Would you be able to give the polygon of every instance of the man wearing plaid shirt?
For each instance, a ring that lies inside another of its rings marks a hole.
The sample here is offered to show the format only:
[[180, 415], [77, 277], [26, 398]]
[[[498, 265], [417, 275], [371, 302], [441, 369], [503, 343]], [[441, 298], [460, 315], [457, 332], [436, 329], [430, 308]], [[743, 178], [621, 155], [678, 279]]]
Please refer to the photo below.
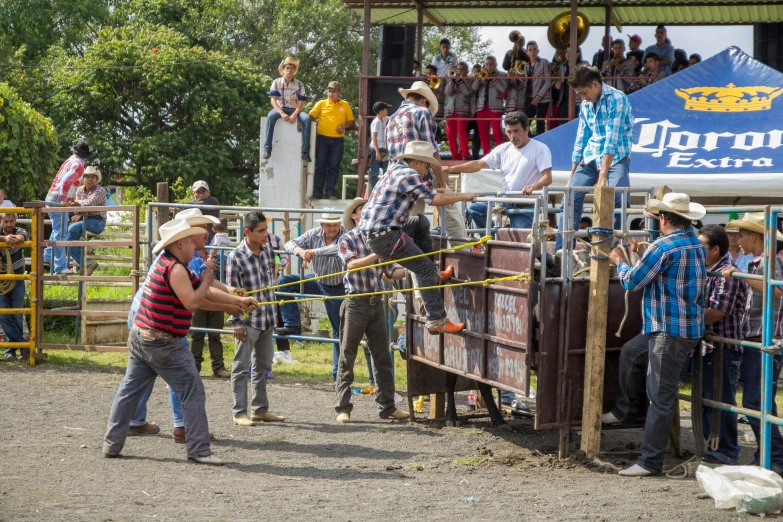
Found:
[[303, 110], [304, 104], [308, 99], [306, 95], [304, 83], [294, 77], [298, 71], [299, 61], [287, 56], [281, 63], [278, 69], [281, 76], [273, 81], [269, 93], [272, 108], [267, 117], [264, 150], [262, 158], [266, 161], [271, 155], [275, 124], [281, 118], [286, 122], [293, 124], [299, 121], [302, 127], [302, 143], [301, 147], [302, 161], [310, 163], [311, 159], [309, 152], [310, 146], [311, 123], [309, 113]]
[[[630, 103], [624, 93], [604, 83], [600, 71], [596, 68], [588, 66], [577, 66], [567, 82], [583, 100], [580, 111], [578, 129], [572, 156], [572, 168], [569, 186], [595, 186], [630, 187], [629, 173], [634, 120]], [[578, 230], [583, 208], [585, 192], [575, 192], [574, 196], [574, 212], [572, 230]], [[621, 206], [622, 196], [619, 192], [615, 194], [615, 207]], [[556, 235], [556, 249], [562, 248], [562, 235]], [[618, 214], [615, 218], [615, 229], [621, 228], [620, 217]], [[560, 232], [566, 228], [561, 218], [559, 228]]]
[[[267, 374], [271, 370], [274, 350], [273, 333], [276, 319], [274, 305], [266, 305], [248, 313], [247, 318], [233, 316], [234, 334], [236, 342], [231, 374], [231, 383], [234, 402], [232, 410], [234, 423], [241, 426], [253, 426], [257, 421], [278, 422], [286, 418], [270, 414], [266, 388]], [[229, 286], [255, 292], [273, 285], [275, 280], [275, 256], [268, 239], [267, 220], [261, 211], [251, 211], [244, 216], [243, 223], [245, 239], [228, 256], [226, 264], [226, 281]], [[247, 397], [247, 373], [251, 361], [254, 369], [251, 380], [252, 394], [252, 415], [248, 418]], [[256, 295], [259, 302], [273, 302], [275, 298], [273, 290], [265, 290]]]
[[[392, 370], [392, 360], [388, 350], [387, 312], [384, 298], [379, 295], [349, 298], [343, 301], [340, 310], [340, 353], [336, 384], [337, 400], [337, 422], [343, 424], [349, 422], [352, 409], [350, 388], [354, 378], [354, 365], [360, 340], [366, 335], [368, 348], [372, 358], [375, 381], [375, 394], [381, 419], [406, 420], [410, 414], [396, 409], [394, 398], [394, 382]], [[343, 211], [343, 223], [348, 231], [339, 239], [339, 256], [350, 271], [380, 262], [378, 255], [371, 252], [355, 227], [359, 221], [366, 200], [357, 198]], [[371, 293], [383, 290], [381, 280], [388, 282], [405, 277], [405, 270], [396, 263], [381, 268], [365, 269], [343, 275], [347, 295]]]
[[[650, 404], [647, 414], [640, 456], [635, 464], [619, 473], [623, 476], [647, 476], [661, 473], [665, 448], [675, 412], [681, 366], [704, 335], [704, 288], [706, 272], [704, 248], [692, 229], [692, 221], [703, 217], [706, 213], [703, 206], [691, 202], [686, 194], [669, 193], [661, 200], [649, 200], [647, 206], [648, 215], [656, 214], [663, 236], [652, 243], [633, 268], [627, 264], [623, 250], [617, 247], [609, 255], [610, 260], [616, 264], [621, 283], [628, 292], [643, 289], [643, 332], [623, 346], [620, 357], [619, 382], [615, 407], [601, 418], [604, 423], [617, 424], [634, 414], [642, 376], [646, 373], [646, 391]], [[640, 372], [636, 361], [645, 354], [649, 361], [645, 372]]]

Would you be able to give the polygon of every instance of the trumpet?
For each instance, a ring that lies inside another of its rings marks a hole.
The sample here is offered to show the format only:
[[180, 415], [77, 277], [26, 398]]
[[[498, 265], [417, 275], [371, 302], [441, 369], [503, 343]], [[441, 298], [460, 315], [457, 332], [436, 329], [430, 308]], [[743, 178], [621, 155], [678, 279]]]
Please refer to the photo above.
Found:
[[478, 74], [478, 78], [483, 79], [487, 79], [485, 78], [489, 77], [489, 73], [486, 69], [482, 68]]
[[429, 77], [428, 83], [431, 90], [436, 91], [440, 89], [441, 85], [441, 79], [437, 76], [434, 75]]
[[448, 75], [450, 78], [454, 78], [459, 76], [459, 72], [458, 69], [454, 68], [453, 68], [448, 71]]

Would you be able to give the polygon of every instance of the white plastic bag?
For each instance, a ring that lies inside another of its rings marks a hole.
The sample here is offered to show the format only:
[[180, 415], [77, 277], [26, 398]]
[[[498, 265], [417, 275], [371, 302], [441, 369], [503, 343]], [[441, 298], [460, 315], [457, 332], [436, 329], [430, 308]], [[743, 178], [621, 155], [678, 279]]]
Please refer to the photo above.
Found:
[[757, 466], [721, 466], [713, 469], [706, 466], [699, 466], [696, 472], [696, 478], [701, 487], [715, 500], [715, 506], [722, 509], [735, 508], [738, 512], [759, 513], [769, 513], [780, 510], [783, 506], [783, 480], [780, 476], [773, 472]]

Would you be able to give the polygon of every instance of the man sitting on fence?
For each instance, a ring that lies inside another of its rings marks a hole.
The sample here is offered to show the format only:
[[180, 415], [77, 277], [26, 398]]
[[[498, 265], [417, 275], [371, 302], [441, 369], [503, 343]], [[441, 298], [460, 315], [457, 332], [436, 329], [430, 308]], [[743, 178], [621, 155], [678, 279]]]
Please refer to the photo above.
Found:
[[681, 366], [704, 334], [704, 284], [706, 273], [704, 248], [692, 230], [692, 221], [703, 217], [706, 213], [703, 206], [691, 202], [687, 194], [669, 193], [660, 201], [652, 199], [647, 203], [647, 211], [657, 216], [663, 235], [651, 244], [638, 262], [632, 267], [627, 264], [623, 249], [615, 248], [608, 257], [616, 266], [621, 283], [628, 292], [643, 289], [643, 331], [623, 346], [620, 357], [619, 383], [614, 410], [602, 417], [605, 423], [621, 422], [634, 412], [643, 373], [638, 371], [636, 361], [641, 357], [648, 357], [646, 390], [650, 403], [646, 419], [640, 455], [636, 464], [620, 472], [622, 476], [647, 476], [661, 473], [665, 448], [674, 416]]
[[[419, 199], [433, 206], [451, 205], [461, 201], [470, 201], [478, 196], [474, 193], [456, 194], [447, 194], [445, 188], [435, 189], [422, 178], [433, 166], [440, 169], [440, 161], [434, 157], [435, 149], [428, 141], [408, 141], [403, 152], [394, 158], [394, 164], [390, 163], [390, 170], [379, 180], [363, 210], [362, 217], [358, 227], [368, 247], [383, 260], [399, 260], [400, 264], [414, 273], [421, 288], [431, 287], [453, 276], [453, 266], [440, 273], [430, 257], [408, 258], [422, 254], [421, 250], [408, 235], [402, 231], [408, 220], [408, 212]], [[448, 320], [441, 293], [438, 289], [420, 290], [427, 318], [427, 329], [431, 334], [458, 333], [464, 329], [464, 323], [453, 324]]]
[[[25, 229], [16, 227], [16, 213], [2, 213], [0, 217], [0, 226], [2, 230], [0, 241], [8, 244], [9, 248], [0, 249], [0, 273], [4, 274], [8, 273], [21, 274], [25, 273], [25, 264], [24, 249], [14, 246], [28, 240], [28, 234]], [[18, 281], [0, 281], [0, 298], [0, 308], [24, 308], [25, 282], [20, 280]], [[23, 315], [0, 315], [0, 323], [8, 342], [26, 342], [23, 330]], [[16, 361], [16, 349], [6, 348], [4, 356], [7, 361]], [[30, 349], [22, 349], [19, 360], [23, 361], [29, 358]]]
[[[748, 274], [763, 275], [765, 258], [769, 253], [764, 250], [764, 213], [746, 213], [742, 219], [731, 221], [726, 225], [726, 229], [739, 228], [740, 248], [743, 254], [753, 254], [754, 258], [748, 265]], [[747, 347], [743, 352], [741, 375], [743, 383], [743, 394], [742, 407], [758, 411], [761, 407], [762, 366], [761, 351]], [[741, 335], [745, 341], [760, 343], [762, 339], [764, 308], [764, 286], [761, 280], [745, 280], [749, 288], [746, 303]], [[772, 424], [771, 429], [771, 469], [777, 473], [783, 475], [783, 440], [779, 426]], [[775, 287], [773, 291], [773, 303], [766, 305], [772, 307], [773, 332], [772, 337], [776, 339], [783, 337], [783, 289]], [[771, 414], [777, 416], [777, 408], [775, 398], [777, 391], [777, 383], [783, 362], [783, 354], [779, 354], [773, 356], [771, 390], [767, 391], [772, 394], [772, 407]], [[753, 461], [753, 465], [759, 465], [759, 446], [761, 439], [759, 418], [747, 417], [756, 438], [757, 446]], [[774, 280], [783, 280], [783, 263], [775, 256]], [[736, 266], [723, 268], [722, 273], [723, 277], [730, 277], [734, 273], [742, 273]], [[777, 232], [777, 241], [783, 240], [783, 234]]]
[[[106, 190], [100, 184], [102, 178], [100, 171], [91, 166], [86, 168], [83, 173], [83, 183], [76, 191], [72, 206], [99, 207], [105, 207], [107, 202]], [[71, 219], [71, 223], [68, 228], [68, 241], [80, 241], [85, 233], [99, 234], [103, 232], [106, 226], [107, 212], [103, 211], [75, 213]], [[76, 265], [81, 266], [84, 261], [84, 247], [71, 247], [70, 253]], [[93, 260], [85, 265], [84, 275], [91, 275], [98, 266], [97, 262]]]
[[187, 456], [198, 463], [218, 465], [224, 462], [211, 452], [206, 410], [204, 386], [192, 360], [192, 355], [182, 341], [191, 326], [192, 312], [200, 307], [207, 296], [211, 294], [209, 287], [213, 279], [213, 273], [205, 270], [200, 281], [186, 265], [192, 258], [197, 248], [192, 236], [204, 234], [204, 229], [190, 226], [186, 220], [175, 220], [163, 225], [159, 231], [161, 240], [153, 249], [153, 253], [163, 252], [152, 267], [143, 288], [140, 305], [128, 342], [129, 355], [126, 373], [114, 400], [103, 447], [104, 456], [112, 458], [119, 456], [126, 439], [129, 425], [139, 400], [159, 374], [182, 400], [185, 426]]

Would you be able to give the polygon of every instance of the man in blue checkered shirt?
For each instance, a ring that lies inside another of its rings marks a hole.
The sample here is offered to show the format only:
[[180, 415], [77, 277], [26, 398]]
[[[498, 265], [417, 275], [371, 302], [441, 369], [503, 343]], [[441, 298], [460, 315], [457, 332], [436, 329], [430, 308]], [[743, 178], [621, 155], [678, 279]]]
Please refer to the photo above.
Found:
[[[429, 142], [412, 141], [407, 143], [403, 152], [394, 158], [395, 162], [375, 186], [367, 204], [364, 208], [358, 228], [370, 250], [384, 260], [400, 260], [422, 254], [422, 251], [402, 229], [406, 226], [410, 209], [420, 199], [434, 206], [443, 206], [462, 201], [470, 201], [477, 197], [476, 193], [448, 194], [444, 188], [435, 189], [423, 179], [432, 166], [440, 167], [440, 161], [434, 158], [435, 149]], [[427, 328], [431, 334], [458, 333], [465, 327], [463, 323], [455, 324], [448, 321], [440, 289], [420, 290], [428, 321]], [[426, 256], [399, 262], [414, 273], [421, 288], [433, 286], [453, 276], [453, 266], [439, 273], [435, 264]]]
[[[572, 157], [572, 168], [569, 186], [595, 186], [630, 187], [629, 173], [634, 121], [631, 105], [624, 93], [604, 83], [601, 73], [597, 68], [588, 66], [577, 66], [567, 82], [583, 100], [580, 111], [579, 124]], [[574, 211], [572, 229], [578, 231], [581, 218], [585, 193], [577, 191], [574, 195]], [[621, 193], [616, 193], [615, 198], [615, 207], [621, 206]], [[556, 249], [562, 248], [562, 234], [556, 237]], [[620, 228], [619, 214], [615, 219], [615, 229]], [[564, 230], [565, 226], [561, 218], [559, 230]]]
[[[391, 358], [388, 348], [387, 310], [383, 296], [357, 296], [383, 290], [382, 282], [402, 279], [406, 272], [400, 265], [392, 264], [384, 267], [360, 270], [344, 274], [344, 279], [347, 296], [355, 295], [343, 301], [340, 310], [340, 351], [336, 385], [337, 399], [337, 422], [341, 424], [349, 422], [352, 409], [350, 388], [354, 378], [354, 365], [358, 347], [364, 335], [371, 356], [375, 382], [375, 394], [381, 419], [406, 420], [410, 413], [396, 409], [394, 398], [394, 383]], [[339, 239], [339, 255], [348, 270], [359, 269], [380, 262], [378, 255], [371, 252], [356, 228], [367, 200], [357, 197], [343, 211], [343, 224], [348, 231]]]
[[703, 218], [706, 213], [703, 206], [691, 202], [687, 194], [669, 193], [660, 200], [649, 200], [647, 206], [648, 215], [658, 219], [662, 236], [652, 243], [633, 268], [627, 264], [623, 250], [617, 247], [608, 257], [616, 266], [621, 283], [627, 291], [643, 290], [643, 332], [623, 346], [620, 357], [619, 383], [615, 407], [601, 418], [604, 423], [617, 424], [633, 415], [639, 390], [633, 383], [639, 380], [637, 359], [646, 355], [649, 359], [646, 370], [646, 391], [650, 404], [647, 413], [640, 455], [636, 464], [620, 472], [622, 476], [645, 476], [661, 473], [665, 449], [677, 402], [678, 386], [681, 367], [704, 334], [704, 292], [706, 272], [706, 253], [704, 247], [693, 231], [692, 221]]

